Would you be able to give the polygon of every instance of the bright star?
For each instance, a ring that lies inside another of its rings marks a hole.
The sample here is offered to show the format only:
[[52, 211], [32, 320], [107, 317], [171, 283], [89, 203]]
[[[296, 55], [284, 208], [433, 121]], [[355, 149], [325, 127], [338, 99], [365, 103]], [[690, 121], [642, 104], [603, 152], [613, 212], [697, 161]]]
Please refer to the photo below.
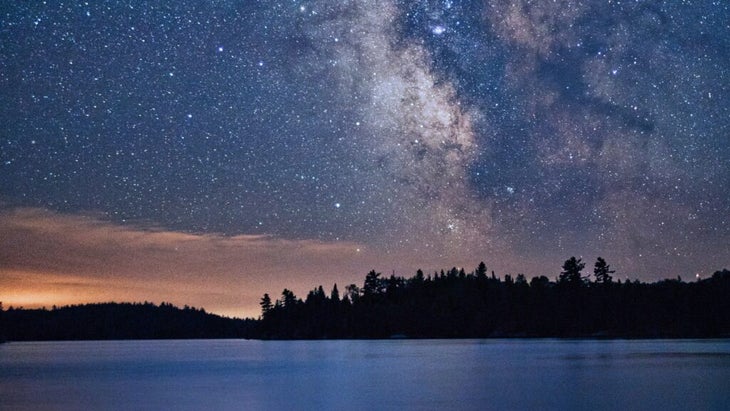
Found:
[[436, 35], [441, 35], [445, 33], [447, 28], [441, 25], [438, 25], [434, 27], [433, 26], [432, 33]]

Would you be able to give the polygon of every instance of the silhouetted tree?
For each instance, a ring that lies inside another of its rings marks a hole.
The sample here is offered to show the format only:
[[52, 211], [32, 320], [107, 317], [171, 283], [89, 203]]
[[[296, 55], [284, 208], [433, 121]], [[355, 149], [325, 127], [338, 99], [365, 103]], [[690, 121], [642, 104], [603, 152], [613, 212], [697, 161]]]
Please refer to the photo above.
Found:
[[475, 271], [475, 276], [476, 274], [477, 279], [483, 280], [486, 279], [487, 275], [487, 268], [484, 262], [483, 261], [479, 263], [479, 264]]
[[340, 301], [340, 297], [338, 289], [337, 284], [335, 283], [331, 292], [330, 299], [335, 302], [339, 302]]
[[371, 270], [366, 276], [364, 281], [364, 285], [362, 290], [363, 296], [368, 297], [383, 293], [384, 289], [383, 283], [380, 278], [381, 273], [377, 273], [375, 270]]
[[305, 301], [305, 302], [315, 304], [321, 304], [326, 300], [326, 296], [322, 286], [321, 285], [309, 292]]
[[456, 267], [452, 267], [452, 269], [448, 271], [447, 277], [449, 280], [453, 280], [457, 278], [459, 274], [459, 271]]
[[268, 293], [265, 293], [262, 298], [260, 302], [260, 304], [262, 311], [262, 316], [266, 316], [267, 313], [273, 308], [272, 301]]
[[579, 286], [583, 284], [583, 278], [581, 273], [585, 266], [581, 259], [577, 259], [574, 256], [565, 261], [562, 267], [563, 270], [560, 275], [558, 281], [560, 284], [564, 284], [574, 286]]
[[602, 257], [598, 257], [594, 267], [594, 274], [596, 283], [604, 284], [608, 284], [612, 282], [612, 278], [611, 274], [615, 273], [615, 270], [610, 270], [610, 267]]
[[423, 284], [424, 280], [425, 282], [424, 272], [420, 269], [418, 269], [415, 276], [412, 280], [412, 283], [415, 284]]
[[295, 295], [292, 291], [285, 288], [282, 292], [282, 298], [281, 302], [283, 307], [288, 308], [292, 307], [296, 305], [297, 299]]
[[354, 284], [349, 284], [351, 285], [346, 286], [346, 295], [345, 297], [351, 302], [355, 302], [359, 299], [361, 291], [360, 290], [358, 286]]

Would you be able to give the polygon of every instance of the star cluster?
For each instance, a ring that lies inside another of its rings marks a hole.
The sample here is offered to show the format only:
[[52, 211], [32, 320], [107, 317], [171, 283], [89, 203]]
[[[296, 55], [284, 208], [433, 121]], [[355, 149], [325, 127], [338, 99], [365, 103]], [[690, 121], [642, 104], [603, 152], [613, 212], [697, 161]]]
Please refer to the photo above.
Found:
[[7, 207], [37, 207], [68, 214], [96, 213], [109, 222], [183, 232], [270, 236], [292, 240], [363, 243], [380, 254], [396, 253], [442, 259], [444, 265], [502, 259], [532, 272], [572, 255], [603, 255], [631, 274], [662, 277], [718, 269], [730, 259], [730, 72], [730, 5], [720, 1], [477, 1], [318, 0], [312, 1], [121, 2], [17, 2], [4, 6], [0, 22], [0, 197]]

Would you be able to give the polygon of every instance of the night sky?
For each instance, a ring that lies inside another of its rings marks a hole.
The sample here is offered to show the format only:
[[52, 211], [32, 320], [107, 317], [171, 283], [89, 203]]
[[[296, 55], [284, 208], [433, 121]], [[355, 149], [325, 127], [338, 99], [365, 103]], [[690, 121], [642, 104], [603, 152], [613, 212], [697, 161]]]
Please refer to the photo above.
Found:
[[556, 277], [565, 258], [582, 256], [590, 269], [597, 256], [604, 256], [620, 279], [697, 278], [730, 265], [730, 5], [725, 1], [386, 1], [167, 1], [97, 1], [0, 2], [0, 302], [29, 306], [112, 300], [161, 301], [195, 305], [229, 315], [257, 315], [260, 294], [278, 295], [285, 286], [301, 294], [318, 285], [360, 283], [369, 269], [410, 276], [420, 267], [428, 271], [462, 265], [469, 271], [482, 260], [500, 276], [506, 273]]

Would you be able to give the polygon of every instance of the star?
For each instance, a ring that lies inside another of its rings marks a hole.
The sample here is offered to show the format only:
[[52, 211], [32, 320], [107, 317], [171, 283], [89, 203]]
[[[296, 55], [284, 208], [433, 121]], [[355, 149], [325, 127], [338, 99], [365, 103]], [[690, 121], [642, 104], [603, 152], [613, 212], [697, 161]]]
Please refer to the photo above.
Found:
[[[404, 275], [420, 267], [471, 266], [485, 259], [498, 271], [541, 275], [571, 255], [603, 255], [616, 268], [644, 280], [715, 272], [730, 260], [730, 208], [728, 50], [730, 7], [722, 1], [665, 2], [655, 7], [639, 2], [533, 2], [380, 1], [238, 2], [208, 5], [182, 0], [173, 7], [139, 9], [119, 0], [60, 7], [49, 2], [10, 2], [3, 10], [0, 85], [4, 103], [0, 108], [0, 222], [45, 212], [53, 221], [15, 223], [19, 227], [66, 227], [58, 221], [91, 219], [110, 236], [137, 230], [187, 238], [189, 244], [217, 244], [197, 253], [215, 261], [217, 252], [241, 238], [274, 239], [259, 248], [281, 251], [282, 244], [309, 242], [331, 262], [350, 259], [331, 270], [359, 282], [361, 270], [398, 268]], [[207, 295], [235, 288], [215, 279], [231, 272], [246, 286], [266, 283], [234, 269], [198, 263], [212, 283]], [[319, 255], [301, 263], [300, 286], [324, 269]], [[154, 265], [137, 268], [151, 275], [171, 276], [170, 260], [161, 252]], [[263, 272], [281, 262], [272, 257], [251, 260], [250, 273]], [[54, 266], [53, 262], [40, 261], [21, 270]], [[48, 275], [28, 282], [34, 286], [48, 285]], [[95, 266], [95, 282], [108, 267]], [[353, 250], [368, 248], [352, 263]], [[88, 264], [106, 259], [89, 253]], [[9, 275], [0, 263], [0, 277]]]

